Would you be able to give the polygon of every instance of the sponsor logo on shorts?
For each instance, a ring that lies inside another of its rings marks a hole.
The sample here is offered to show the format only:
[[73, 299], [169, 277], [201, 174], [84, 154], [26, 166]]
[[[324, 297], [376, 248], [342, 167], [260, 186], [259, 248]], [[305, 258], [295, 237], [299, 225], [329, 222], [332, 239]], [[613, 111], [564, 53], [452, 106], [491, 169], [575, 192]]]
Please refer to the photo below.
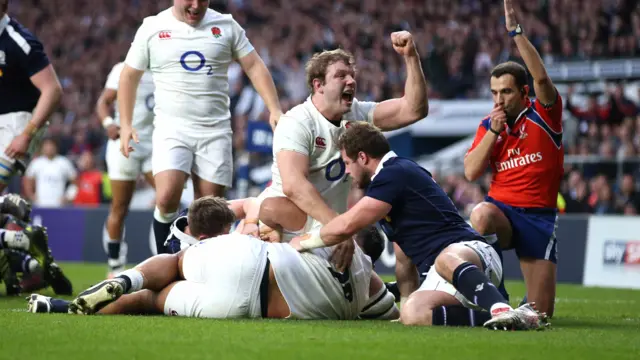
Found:
[[632, 240], [608, 240], [604, 242], [603, 257], [603, 263], [606, 265], [640, 265], [640, 241]]

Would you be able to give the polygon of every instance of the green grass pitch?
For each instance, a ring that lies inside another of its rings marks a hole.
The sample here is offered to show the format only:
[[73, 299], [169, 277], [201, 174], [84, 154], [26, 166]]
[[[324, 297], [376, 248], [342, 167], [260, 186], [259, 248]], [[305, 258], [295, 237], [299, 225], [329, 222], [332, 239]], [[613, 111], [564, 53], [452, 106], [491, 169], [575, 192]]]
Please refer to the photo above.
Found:
[[[640, 291], [587, 288], [570, 285], [559, 285], [556, 316], [552, 321], [552, 329], [541, 332], [493, 332], [480, 328], [406, 327], [398, 323], [380, 322], [295, 321], [263, 320], [224, 321], [155, 316], [95, 316], [91, 317], [56, 314], [31, 314], [26, 312], [26, 301], [22, 298], [0, 297], [0, 359], [34, 359], [49, 360], [86, 359], [90, 360], [143, 359], [365, 359], [465, 359], [640, 359]], [[76, 291], [80, 291], [101, 279], [105, 274], [105, 265], [65, 263], [62, 267], [72, 280]], [[510, 281], [507, 285], [515, 305], [524, 292], [523, 283]]]

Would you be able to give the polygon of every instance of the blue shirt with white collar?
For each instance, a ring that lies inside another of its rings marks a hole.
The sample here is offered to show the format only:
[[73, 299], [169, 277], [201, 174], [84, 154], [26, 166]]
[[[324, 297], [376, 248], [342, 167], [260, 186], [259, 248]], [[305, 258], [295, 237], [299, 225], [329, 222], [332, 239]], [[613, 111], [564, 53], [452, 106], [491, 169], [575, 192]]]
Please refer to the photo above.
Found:
[[50, 64], [49, 60], [40, 41], [23, 26], [5, 14], [0, 20], [0, 115], [16, 112], [31, 112], [35, 107], [41, 92], [32, 84], [30, 78]]
[[433, 264], [438, 254], [449, 245], [457, 242], [478, 240], [485, 241], [462, 217], [453, 203], [442, 188], [436, 183], [429, 172], [410, 159], [396, 156], [394, 152], [389, 152], [381, 160], [369, 186], [365, 195], [390, 204], [393, 209], [379, 222], [389, 240], [395, 242], [412, 261], [422, 275], [426, 273]]

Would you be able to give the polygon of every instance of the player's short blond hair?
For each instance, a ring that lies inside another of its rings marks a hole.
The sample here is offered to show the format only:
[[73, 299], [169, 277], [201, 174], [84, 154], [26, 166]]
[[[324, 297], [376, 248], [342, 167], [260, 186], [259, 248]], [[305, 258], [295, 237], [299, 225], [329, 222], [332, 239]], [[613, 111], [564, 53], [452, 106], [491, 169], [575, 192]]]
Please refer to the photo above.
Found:
[[189, 230], [192, 236], [197, 238], [201, 235], [212, 237], [220, 235], [235, 221], [235, 216], [233, 212], [229, 207], [226, 199], [220, 197], [206, 196], [195, 200], [189, 207], [188, 220]]
[[305, 68], [306, 72], [307, 84], [312, 94], [314, 93], [313, 80], [318, 79], [324, 84], [328, 67], [333, 64], [338, 62], [342, 62], [351, 67], [355, 70], [355, 57], [349, 52], [342, 49], [336, 49], [334, 50], [326, 50], [315, 54], [307, 61]]

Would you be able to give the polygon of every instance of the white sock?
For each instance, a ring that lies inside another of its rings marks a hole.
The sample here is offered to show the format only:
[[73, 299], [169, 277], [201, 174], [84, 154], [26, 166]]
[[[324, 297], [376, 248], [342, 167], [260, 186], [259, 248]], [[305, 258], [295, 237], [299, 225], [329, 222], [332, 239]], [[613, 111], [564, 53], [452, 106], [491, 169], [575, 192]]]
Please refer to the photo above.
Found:
[[166, 224], [171, 224], [177, 218], [178, 214], [178, 211], [164, 214], [156, 207], [154, 210], [154, 219], [161, 223]]
[[30, 243], [28, 237], [24, 235], [23, 231], [4, 230], [2, 233], [2, 237], [7, 247], [13, 249], [20, 249], [28, 251]]
[[124, 271], [117, 276], [120, 277], [126, 276], [131, 282], [131, 286], [126, 293], [130, 293], [138, 291], [143, 288], [144, 280], [143, 274], [135, 268], [133, 269], [129, 269]]

